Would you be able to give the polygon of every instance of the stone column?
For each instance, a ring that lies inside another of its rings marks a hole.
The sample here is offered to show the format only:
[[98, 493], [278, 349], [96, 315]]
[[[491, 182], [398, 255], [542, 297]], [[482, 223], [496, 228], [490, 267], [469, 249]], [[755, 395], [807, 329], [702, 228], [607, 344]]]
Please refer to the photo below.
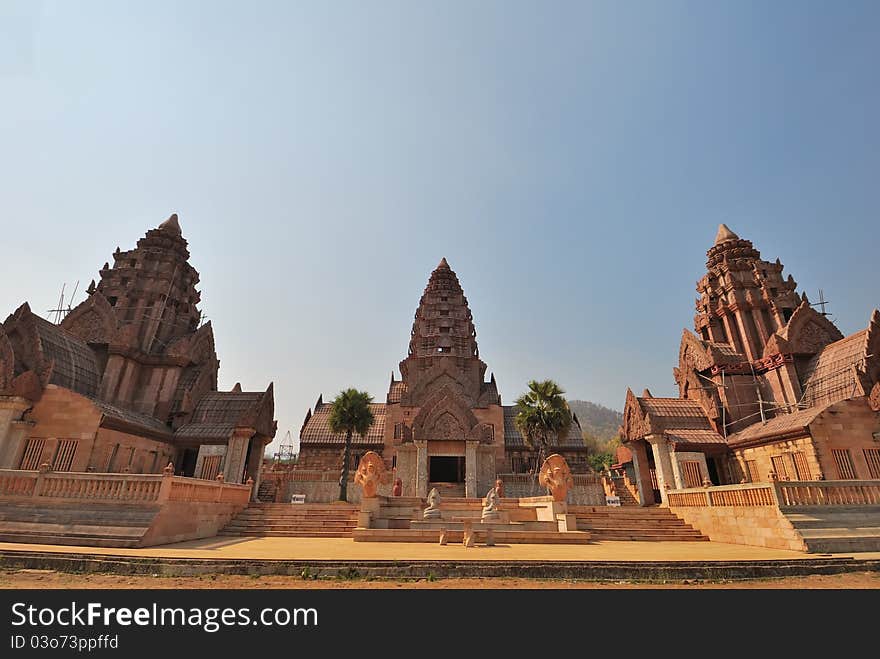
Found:
[[637, 485], [639, 490], [640, 505], [645, 506], [654, 505], [656, 502], [654, 498], [653, 489], [650, 473], [650, 469], [647, 451], [647, 445], [645, 441], [638, 441], [630, 443], [630, 448], [633, 458], [633, 465], [635, 473]]
[[242, 482], [245, 466], [245, 458], [249, 442], [253, 432], [249, 429], [236, 429], [231, 437], [228, 441], [225, 463], [223, 468], [224, 480], [229, 483], [239, 484]]
[[481, 496], [477, 492], [477, 480], [478, 470], [477, 451], [478, 441], [466, 441], [465, 458], [465, 497], [469, 498], [473, 498]]
[[413, 441], [416, 446], [417, 451], [416, 462], [416, 489], [415, 496], [422, 497], [427, 497], [428, 481], [428, 463], [427, 440]]
[[646, 440], [650, 443], [654, 458], [655, 468], [655, 472], [661, 496], [662, 503], [667, 504], [666, 484], [668, 483], [671, 489], [676, 489], [676, 488], [668, 445], [665, 439], [662, 435], [653, 434], [647, 436]]
[[26, 441], [34, 423], [22, 420], [23, 413], [32, 406], [31, 402], [24, 398], [16, 396], [0, 396], [0, 468], [11, 469], [18, 469]]
[[248, 476], [254, 480], [253, 485], [251, 499], [253, 501], [257, 501], [257, 495], [261, 480], [263, 463], [263, 455], [266, 447], [270, 440], [259, 440], [255, 438], [253, 441], [253, 447], [251, 451], [250, 462], [246, 468], [246, 481]]

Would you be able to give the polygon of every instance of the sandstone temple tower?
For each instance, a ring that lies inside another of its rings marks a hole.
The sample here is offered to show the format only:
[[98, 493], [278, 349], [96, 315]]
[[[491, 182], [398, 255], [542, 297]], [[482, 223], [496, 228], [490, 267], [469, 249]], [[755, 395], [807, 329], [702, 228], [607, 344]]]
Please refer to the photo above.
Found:
[[88, 297], [56, 325], [34, 314], [26, 302], [0, 326], [0, 468], [33, 470], [45, 465], [56, 471], [158, 473], [171, 461], [179, 474], [213, 479], [221, 471], [228, 482], [241, 483], [249, 477], [259, 481], [263, 450], [275, 434], [273, 385], [264, 391], [244, 392], [238, 384], [231, 392], [217, 392], [219, 367], [211, 323], [200, 324], [198, 274], [190, 264], [188, 247], [175, 214], [140, 239], [133, 250], [113, 252], [113, 265], [105, 263], [96, 286], [94, 280], [87, 289]]
[[695, 333], [684, 329], [679, 350], [679, 364], [673, 371], [679, 391], [679, 398], [657, 398], [646, 391], [641, 397], [628, 390], [621, 437], [634, 456], [629, 467], [639, 481], [643, 504], [665, 500], [667, 488], [698, 487], [705, 479], [717, 485], [772, 480], [880, 479], [880, 312], [874, 310], [867, 327], [847, 337], [822, 313], [812, 307], [805, 294], [798, 295], [793, 277], [783, 278], [781, 261], [765, 262], [756, 248], [722, 224], [707, 255], [706, 274], [697, 282]]
[[[494, 375], [486, 379], [487, 365], [480, 359], [472, 313], [457, 276], [444, 258], [432, 273], [416, 310], [407, 357], [399, 364], [401, 379], [396, 379], [393, 371], [385, 403], [372, 404], [376, 423], [365, 438], [354, 437], [356, 456], [367, 450], [377, 450], [402, 481], [404, 495], [425, 496], [431, 487], [438, 486], [448, 495], [475, 497], [484, 495], [499, 474], [525, 472], [536, 467], [537, 451], [527, 447], [513, 422], [516, 412], [514, 406], [502, 406]], [[308, 412], [301, 431], [301, 450], [298, 468], [304, 471], [323, 470], [338, 474], [343, 436], [331, 434], [328, 425], [329, 406], [320, 396], [314, 410]], [[587, 470], [586, 451], [576, 418], [569, 433], [553, 450], [564, 455], [573, 469]]]

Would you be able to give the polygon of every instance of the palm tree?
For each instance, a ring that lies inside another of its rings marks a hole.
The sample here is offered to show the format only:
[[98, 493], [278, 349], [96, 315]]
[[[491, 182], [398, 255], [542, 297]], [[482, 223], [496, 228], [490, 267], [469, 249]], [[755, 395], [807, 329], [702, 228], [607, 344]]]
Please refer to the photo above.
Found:
[[347, 486], [351, 448], [352, 433], [356, 433], [364, 437], [374, 422], [374, 417], [369, 407], [373, 399], [369, 393], [350, 388], [339, 393], [332, 403], [329, 418], [329, 425], [331, 432], [336, 433], [346, 432], [342, 469], [340, 480], [340, 501], [347, 501]]
[[563, 396], [564, 392], [554, 380], [537, 381], [533, 380], [528, 383], [529, 391], [516, 400], [517, 414], [515, 418], [515, 425], [521, 433], [527, 445], [532, 449], [538, 448], [538, 461], [535, 471], [536, 476], [551, 440], [567, 434], [572, 422], [572, 415], [566, 400]]

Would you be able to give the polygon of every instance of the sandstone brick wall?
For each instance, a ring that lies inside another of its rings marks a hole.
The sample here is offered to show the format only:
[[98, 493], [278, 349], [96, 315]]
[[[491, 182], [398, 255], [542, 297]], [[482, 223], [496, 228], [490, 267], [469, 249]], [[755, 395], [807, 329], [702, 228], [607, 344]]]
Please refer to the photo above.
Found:
[[832, 453], [832, 449], [848, 449], [857, 479], [871, 479], [863, 449], [880, 449], [880, 442], [873, 439], [872, 433], [880, 431], [880, 413], [872, 411], [865, 396], [835, 404], [816, 418], [809, 426], [816, 448], [816, 455], [826, 480], [836, 480], [842, 478]]
[[[769, 482], [769, 472], [773, 469], [771, 457], [780, 456], [785, 467], [789, 480], [796, 480], [796, 474], [793, 453], [800, 452], [804, 453], [810, 474], [810, 480], [817, 480], [822, 472], [813, 441], [808, 435], [800, 438], [786, 440], [772, 444], [743, 449], [734, 450], [734, 455], [740, 474], [745, 475], [747, 482], [749, 479], [746, 461], [754, 461], [758, 472], [758, 482]], [[781, 474], [776, 475], [781, 478]]]
[[672, 512], [705, 535], [712, 541], [798, 551], [807, 551], [803, 539], [776, 506], [756, 507], [718, 507], [669, 507]]
[[[575, 505], [605, 506], [605, 495], [601, 483], [591, 475], [574, 475], [575, 482], [574, 487], [569, 490], [567, 503]], [[504, 482], [504, 498], [512, 498], [536, 496], [543, 496], [547, 492], [539, 484], [533, 492], [531, 476], [523, 474], [499, 474], [498, 477]]]
[[[43, 440], [42, 451], [38, 462], [53, 462], [61, 441], [76, 440], [76, 447], [68, 471], [122, 472], [127, 469], [134, 473], [157, 473], [176, 456], [176, 448], [167, 443], [116, 430], [99, 427], [103, 414], [90, 400], [70, 390], [50, 384], [30, 414], [35, 423], [27, 439]], [[21, 459], [20, 453], [13, 466], [17, 468]]]

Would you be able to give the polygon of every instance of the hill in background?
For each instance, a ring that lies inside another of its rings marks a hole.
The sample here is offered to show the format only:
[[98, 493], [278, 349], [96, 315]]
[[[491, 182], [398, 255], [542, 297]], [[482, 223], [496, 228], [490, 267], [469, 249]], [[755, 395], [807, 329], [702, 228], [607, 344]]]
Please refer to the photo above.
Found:
[[604, 443], [618, 436], [618, 429], [622, 422], [622, 413], [617, 411], [588, 401], [574, 400], [568, 400], [569, 406], [577, 416], [585, 436], [595, 439], [598, 443]]

